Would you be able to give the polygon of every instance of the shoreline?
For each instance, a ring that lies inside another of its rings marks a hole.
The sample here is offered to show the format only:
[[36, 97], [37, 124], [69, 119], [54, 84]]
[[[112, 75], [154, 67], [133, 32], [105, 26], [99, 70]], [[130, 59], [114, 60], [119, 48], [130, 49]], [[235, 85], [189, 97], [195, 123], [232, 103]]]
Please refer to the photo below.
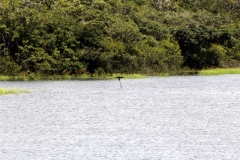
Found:
[[212, 69], [208, 69], [200, 70], [198, 73], [199, 76], [206, 76], [219, 75], [234, 74], [240, 74], [240, 68], [216, 68]]
[[167, 73], [141, 74], [135, 73], [131, 74], [121, 73], [123, 74], [114, 73], [114, 74], [90, 75], [86, 74], [80, 75], [41, 75], [32, 73], [28, 75], [10, 76], [0, 75], [0, 81], [31, 81], [58, 80], [99, 80], [114, 79], [119, 76], [123, 77], [126, 79], [136, 79], [143, 78], [151, 76], [167, 77], [170, 76], [209, 76], [216, 75], [235, 74], [240, 74], [240, 68], [214, 68], [210, 69], [205, 69], [197, 71], [195, 70], [180, 71], [176, 73]]
[[85, 75], [87, 74], [81, 75], [77, 75], [79, 76], [73, 75], [46, 75], [30, 74], [32, 75], [16, 76], [8, 76], [0, 75], [0, 81], [33, 81], [56, 80], [101, 80], [110, 79], [114, 79], [119, 76], [120, 76], [127, 79], [137, 79], [147, 77], [147, 75], [141, 74], [112, 74], [94, 75]]

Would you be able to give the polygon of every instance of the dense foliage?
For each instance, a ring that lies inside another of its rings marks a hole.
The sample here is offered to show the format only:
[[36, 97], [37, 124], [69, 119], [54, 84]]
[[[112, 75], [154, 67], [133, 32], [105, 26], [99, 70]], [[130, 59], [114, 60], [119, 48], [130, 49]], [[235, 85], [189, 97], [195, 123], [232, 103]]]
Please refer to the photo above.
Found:
[[36, 73], [48, 75], [52, 74], [63, 75], [79, 75], [83, 74], [124, 73], [175, 73], [182, 68], [199, 69], [215, 67], [240, 67], [240, 38], [239, 34], [240, 22], [240, 0], [165, 0], [1, 0], [0, 9], [0, 75], [14, 75]]

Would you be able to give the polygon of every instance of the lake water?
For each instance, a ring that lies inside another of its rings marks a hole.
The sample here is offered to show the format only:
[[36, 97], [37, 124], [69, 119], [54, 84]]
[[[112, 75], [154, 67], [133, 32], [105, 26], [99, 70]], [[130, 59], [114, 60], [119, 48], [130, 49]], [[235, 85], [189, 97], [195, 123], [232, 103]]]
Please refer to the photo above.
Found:
[[39, 159], [59, 159], [104, 160], [188, 160], [204, 160], [234, 160], [240, 159], [240, 75], [224, 75], [218, 76], [150, 77], [142, 79], [121, 79], [122, 89], [118, 80], [76, 81], [8, 82], [0, 82], [0, 88], [14, 88], [31, 90], [31, 93], [0, 96], [0, 159], [6, 160]]

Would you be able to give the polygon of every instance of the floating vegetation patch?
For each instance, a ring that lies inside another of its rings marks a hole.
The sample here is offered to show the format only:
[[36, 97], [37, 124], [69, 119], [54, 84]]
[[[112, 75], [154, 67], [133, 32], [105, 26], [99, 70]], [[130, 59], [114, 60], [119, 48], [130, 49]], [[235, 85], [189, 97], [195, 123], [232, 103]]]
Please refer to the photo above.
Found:
[[31, 91], [25, 90], [21, 90], [14, 88], [16, 89], [8, 89], [0, 88], [0, 95], [11, 94], [17, 94], [24, 93], [28, 93]]

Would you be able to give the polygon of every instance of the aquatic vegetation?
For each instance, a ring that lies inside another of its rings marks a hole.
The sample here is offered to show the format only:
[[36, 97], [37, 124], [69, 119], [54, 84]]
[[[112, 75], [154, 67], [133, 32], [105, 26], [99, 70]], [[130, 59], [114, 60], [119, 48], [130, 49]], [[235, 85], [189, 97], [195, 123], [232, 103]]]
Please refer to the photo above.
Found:
[[31, 91], [25, 90], [21, 90], [14, 88], [16, 89], [8, 89], [0, 88], [0, 95], [11, 94], [15, 94], [24, 93], [28, 93]]

